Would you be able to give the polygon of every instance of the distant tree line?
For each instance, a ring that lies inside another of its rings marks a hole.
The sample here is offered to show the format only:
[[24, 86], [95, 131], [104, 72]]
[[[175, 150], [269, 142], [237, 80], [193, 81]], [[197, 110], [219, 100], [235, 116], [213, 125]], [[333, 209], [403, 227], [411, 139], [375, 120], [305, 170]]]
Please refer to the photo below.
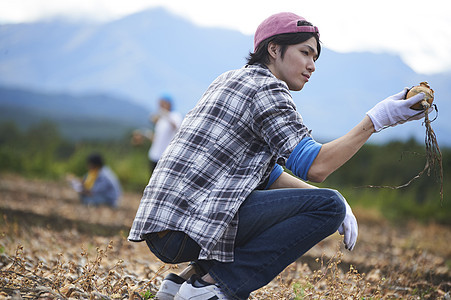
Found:
[[[391, 142], [383, 145], [367, 144], [349, 161], [319, 186], [339, 189], [351, 204], [379, 208], [386, 216], [395, 220], [413, 218], [420, 220], [451, 224], [451, 187], [445, 183], [450, 178], [451, 152], [449, 148], [441, 148], [442, 153], [444, 176], [444, 201], [440, 202], [440, 182], [435, 173], [424, 174], [404, 188], [396, 188], [408, 182], [422, 171], [425, 165], [425, 146], [412, 139], [405, 142]], [[50, 122], [42, 122], [26, 130], [21, 130], [12, 122], [0, 123], [0, 172], [16, 173], [28, 177], [47, 178], [53, 180], [62, 180], [68, 172], [81, 177], [86, 171], [86, 158], [92, 151], [103, 153], [106, 162], [117, 174], [124, 188], [131, 191], [142, 192], [149, 179], [149, 173], [147, 153], [151, 142], [144, 140], [139, 145], [131, 142], [132, 132], [121, 140], [107, 141], [103, 140], [69, 141], [63, 138], [56, 125]]]
[[151, 143], [145, 140], [139, 145], [131, 145], [131, 133], [124, 136], [123, 139], [107, 141], [100, 139], [93, 139], [81, 141], [70, 141], [62, 137], [55, 123], [44, 121], [26, 130], [20, 130], [14, 122], [0, 123], [0, 172], [9, 172], [32, 178], [36, 177], [57, 180], [63, 179], [67, 174], [71, 174], [82, 177], [87, 171], [86, 164], [86, 157], [93, 152], [100, 152], [104, 157], [105, 161], [117, 174], [125, 190], [143, 190], [150, 176], [149, 171], [147, 153]]
[[432, 220], [443, 223], [451, 224], [451, 188], [448, 183], [451, 175], [451, 148], [442, 148], [443, 184], [443, 202], [440, 193], [441, 182], [439, 174], [439, 168], [434, 168], [415, 179], [424, 169], [426, 163], [425, 146], [412, 139], [405, 142], [391, 142], [383, 145], [367, 144], [349, 161], [327, 179], [323, 185], [339, 189], [350, 202], [366, 206], [377, 207], [387, 216], [396, 219], [414, 218], [418, 220]]

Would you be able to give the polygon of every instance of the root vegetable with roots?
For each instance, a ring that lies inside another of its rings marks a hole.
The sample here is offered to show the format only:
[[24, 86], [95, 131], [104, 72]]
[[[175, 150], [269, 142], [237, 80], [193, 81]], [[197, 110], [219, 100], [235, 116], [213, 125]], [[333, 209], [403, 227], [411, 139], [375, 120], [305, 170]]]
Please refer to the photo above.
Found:
[[436, 118], [430, 121], [429, 114], [434, 110], [438, 113], [437, 105], [433, 104], [434, 96], [434, 92], [427, 82], [421, 82], [420, 84], [409, 89], [406, 95], [406, 99], [410, 98], [419, 93], [424, 93], [425, 95], [424, 99], [410, 107], [410, 108], [415, 110], [424, 111], [425, 116], [423, 124], [425, 125], [426, 129], [425, 139], [426, 157], [426, 161], [424, 169], [406, 183], [402, 185], [393, 187], [394, 186], [374, 186], [370, 185], [369, 187], [383, 187], [397, 189], [408, 186], [411, 182], [420, 177], [426, 172], [429, 177], [432, 169], [440, 180], [440, 190], [441, 204], [443, 201], [443, 178], [442, 155], [437, 142], [436, 135], [432, 128], [431, 124]]
[[425, 168], [421, 171], [419, 175], [427, 171], [428, 176], [430, 175], [431, 169], [435, 170], [440, 180], [440, 190], [441, 202], [443, 202], [443, 178], [442, 155], [437, 142], [436, 135], [432, 128], [431, 123], [436, 119], [430, 120], [429, 118], [430, 108], [433, 107], [438, 112], [436, 105], [433, 105], [434, 95], [434, 91], [430, 87], [427, 82], [422, 82], [417, 86], [412, 87], [408, 92], [406, 96], [406, 99], [411, 97], [419, 93], [423, 92], [425, 95], [424, 99], [411, 107], [413, 109], [420, 110], [424, 110], [425, 113], [424, 124], [426, 128], [425, 142], [426, 150], [426, 161]]

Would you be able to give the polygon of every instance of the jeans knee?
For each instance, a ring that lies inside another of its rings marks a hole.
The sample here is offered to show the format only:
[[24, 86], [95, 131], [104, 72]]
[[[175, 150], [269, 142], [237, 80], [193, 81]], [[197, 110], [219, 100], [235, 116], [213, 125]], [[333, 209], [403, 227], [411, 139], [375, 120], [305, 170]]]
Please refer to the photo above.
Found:
[[334, 214], [336, 221], [337, 227], [340, 226], [344, 219], [346, 214], [346, 209], [345, 200], [343, 196], [337, 191], [336, 190], [328, 189], [329, 193], [330, 193], [329, 197], [330, 201], [330, 208], [331, 212], [334, 212]]

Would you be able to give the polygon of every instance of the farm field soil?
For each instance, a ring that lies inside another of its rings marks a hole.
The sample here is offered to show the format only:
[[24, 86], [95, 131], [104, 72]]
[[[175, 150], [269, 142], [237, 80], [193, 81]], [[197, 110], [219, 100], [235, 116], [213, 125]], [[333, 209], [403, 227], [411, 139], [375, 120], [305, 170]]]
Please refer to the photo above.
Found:
[[[151, 299], [161, 283], [162, 278], [170, 272], [177, 272], [186, 265], [172, 266], [163, 264], [150, 253], [145, 243], [130, 243], [126, 239], [142, 194], [124, 193], [119, 209], [104, 207], [87, 207], [80, 204], [76, 194], [66, 183], [29, 179], [13, 175], [0, 175], [0, 299]], [[269, 284], [251, 295], [251, 299], [451, 299], [451, 227], [434, 224], [422, 224], [411, 221], [400, 225], [392, 225], [375, 211], [353, 208], [359, 223], [359, 237], [354, 251], [350, 252], [344, 249], [341, 236], [336, 233], [323, 241], [290, 266]]]

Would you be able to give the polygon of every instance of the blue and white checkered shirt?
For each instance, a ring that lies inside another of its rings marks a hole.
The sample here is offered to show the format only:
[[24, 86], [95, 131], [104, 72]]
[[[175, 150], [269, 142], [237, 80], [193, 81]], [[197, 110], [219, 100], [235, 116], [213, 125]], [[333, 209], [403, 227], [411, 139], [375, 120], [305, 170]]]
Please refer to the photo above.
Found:
[[162, 156], [145, 190], [128, 238], [132, 241], [143, 241], [143, 234], [168, 230], [184, 231], [201, 246], [200, 259], [213, 259], [225, 262], [233, 261], [234, 240], [236, 235], [238, 222], [237, 212], [241, 204], [254, 189], [263, 189], [276, 162], [283, 166], [293, 150], [303, 138], [311, 136], [296, 108], [286, 83], [278, 79], [263, 65], [250, 65], [237, 70], [227, 72], [218, 77], [210, 86], [197, 104], [186, 116], [180, 129]]

